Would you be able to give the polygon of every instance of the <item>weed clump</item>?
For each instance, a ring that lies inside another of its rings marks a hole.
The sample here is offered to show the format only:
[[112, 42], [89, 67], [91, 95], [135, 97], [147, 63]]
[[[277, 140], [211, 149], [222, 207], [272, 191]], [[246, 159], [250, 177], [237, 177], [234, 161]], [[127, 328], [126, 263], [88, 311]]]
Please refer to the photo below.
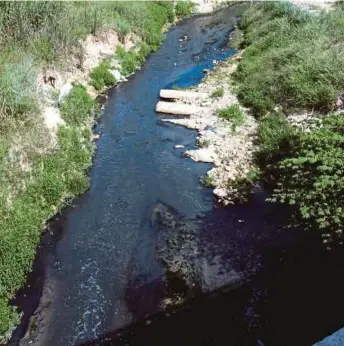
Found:
[[235, 104], [222, 109], [219, 109], [217, 113], [219, 117], [231, 122], [232, 124], [232, 131], [235, 131], [238, 126], [243, 125], [245, 121], [243, 113], [241, 110], [239, 105]]
[[79, 125], [85, 124], [85, 122], [91, 118], [95, 109], [96, 105], [94, 100], [88, 95], [86, 89], [82, 86], [74, 86], [70, 93], [64, 102], [61, 107], [61, 113], [62, 117], [68, 124]]
[[106, 86], [109, 87], [113, 86], [116, 82], [116, 80], [109, 70], [111, 68], [108, 62], [106, 61], [102, 61], [99, 65], [92, 70], [90, 74], [91, 79], [90, 84], [97, 90], [103, 90]]
[[216, 89], [216, 90], [212, 92], [211, 97], [212, 98], [214, 99], [223, 97], [224, 95], [224, 90], [223, 88], [220, 88]]

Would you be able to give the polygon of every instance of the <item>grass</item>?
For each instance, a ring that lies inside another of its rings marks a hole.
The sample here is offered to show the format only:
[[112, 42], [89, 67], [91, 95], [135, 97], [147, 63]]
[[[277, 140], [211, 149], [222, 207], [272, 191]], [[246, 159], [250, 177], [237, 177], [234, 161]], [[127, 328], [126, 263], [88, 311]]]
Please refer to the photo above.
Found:
[[284, 110], [301, 109], [317, 110], [325, 112], [332, 109], [338, 96], [343, 91], [344, 71], [344, 61], [341, 57], [344, 52], [344, 32], [342, 28], [344, 24], [343, 10], [331, 11], [327, 13], [323, 12], [316, 15], [309, 14], [286, 2], [262, 2], [252, 6], [244, 15], [241, 24], [241, 28], [245, 34], [246, 51], [235, 75], [240, 100], [247, 106], [252, 108], [259, 115], [263, 115], [272, 110], [276, 104], [283, 106]]
[[234, 132], [238, 126], [243, 125], [245, 121], [243, 113], [240, 108], [239, 104], [235, 104], [225, 108], [219, 109], [217, 112], [218, 116], [232, 123], [232, 131]]
[[91, 80], [90, 81], [90, 85], [92, 85], [95, 89], [99, 91], [104, 89], [105, 87], [109, 87], [114, 86], [117, 81], [110, 71], [111, 67], [107, 61], [103, 61], [91, 71], [90, 76]]
[[195, 6], [193, 2], [192, 1], [182, 0], [178, 0], [175, 9], [176, 16], [181, 17], [190, 16]]
[[92, 118], [95, 112], [96, 108], [96, 104], [94, 100], [87, 94], [86, 89], [82, 86], [74, 86], [70, 93], [64, 102], [61, 107], [61, 115], [64, 120], [69, 124], [74, 125], [83, 125]]
[[224, 90], [223, 88], [219, 88], [215, 90], [214, 90], [211, 95], [211, 98], [216, 99], [216, 98], [220, 98], [224, 96]]
[[298, 135], [296, 129], [289, 125], [285, 117], [279, 114], [271, 114], [262, 118], [259, 123], [259, 143], [258, 160], [261, 165], [265, 166], [274, 164], [283, 158], [289, 155], [294, 151], [294, 143], [296, 142]]
[[116, 56], [120, 62], [121, 66], [121, 73], [125, 76], [131, 75], [137, 69], [140, 64], [144, 59], [143, 55], [142, 57], [138, 52], [132, 50], [128, 51], [126, 51], [123, 47], [118, 45], [116, 49]]

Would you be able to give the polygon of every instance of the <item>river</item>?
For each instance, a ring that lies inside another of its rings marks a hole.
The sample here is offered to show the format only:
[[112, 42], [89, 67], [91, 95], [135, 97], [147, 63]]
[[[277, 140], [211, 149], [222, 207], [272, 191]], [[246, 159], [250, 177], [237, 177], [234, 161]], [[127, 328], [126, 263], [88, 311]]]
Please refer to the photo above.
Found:
[[[23, 309], [28, 311], [40, 301], [40, 311], [35, 328], [39, 331], [33, 345], [71, 345], [96, 339], [96, 344], [103, 344], [102, 335], [128, 326], [162, 310], [161, 303], [166, 294], [165, 280], [166, 268], [157, 253], [166, 241], [160, 234], [171, 237], [186, 229], [192, 233], [192, 249], [197, 255], [189, 259], [197, 273], [197, 283], [200, 287], [194, 299], [202, 299], [204, 310], [218, 315], [227, 310], [233, 322], [222, 326], [218, 317], [204, 325], [195, 317], [203, 314], [199, 311], [188, 317], [196, 321], [193, 327], [188, 327], [191, 335], [201, 335], [193, 341], [188, 340], [188, 345], [222, 345], [208, 334], [202, 337], [199, 327], [215, 331], [209, 327], [216, 321], [217, 327], [234, 331], [235, 337], [229, 345], [260, 345], [262, 339], [279, 340], [283, 327], [276, 325], [271, 333], [269, 327], [275, 324], [270, 311], [264, 303], [271, 296], [272, 304], [286, 299], [303, 300], [294, 291], [289, 297], [286, 289], [280, 295], [273, 290], [284, 290], [282, 283], [292, 280], [302, 280], [313, 264], [304, 260], [304, 241], [295, 247], [296, 232], [284, 232], [278, 225], [282, 217], [278, 208], [265, 202], [265, 193], [259, 190], [253, 202], [245, 206], [223, 209], [215, 205], [211, 190], [200, 185], [199, 179], [211, 167], [207, 164], [196, 163], [182, 156], [183, 150], [194, 148], [196, 132], [159, 121], [162, 116], [154, 112], [159, 90], [166, 87], [196, 85], [203, 77], [203, 69], [212, 68], [214, 59], [222, 60], [236, 52], [227, 46], [229, 34], [243, 9], [239, 6], [222, 10], [212, 15], [190, 18], [170, 29], [162, 46], [127, 83], [120, 84], [110, 91], [108, 104], [95, 131], [101, 134], [90, 176], [90, 190], [50, 226], [55, 238], [36, 261], [36, 270], [29, 280], [31, 288], [18, 296]], [[166, 345], [186, 344], [186, 339], [171, 342], [174, 329], [186, 327], [185, 317], [180, 317], [177, 322], [161, 327], [171, 339]], [[143, 339], [130, 344], [161, 344], [161, 340], [154, 340], [162, 333], [152, 326], [150, 333], [137, 331]], [[220, 287], [232, 287], [231, 293], [220, 293], [220, 300], [199, 297]], [[294, 343], [269, 343], [269, 345], [308, 345], [293, 339]], [[315, 244], [309, 251], [328, 257]], [[319, 337], [336, 327], [334, 322], [324, 331], [319, 332]], [[178, 256], [184, 261], [188, 254], [179, 249]], [[310, 340], [318, 336], [307, 332], [304, 339]], [[305, 318], [311, 318], [313, 310], [307, 307]], [[22, 331], [15, 334], [13, 344], [17, 344]], [[294, 275], [289, 264], [294, 268], [299, 267], [301, 271]], [[290, 332], [286, 342], [297, 336], [294, 332]], [[281, 325], [289, 320], [278, 315]], [[173, 149], [176, 144], [184, 145], [185, 149]], [[295, 257], [303, 264], [295, 267]], [[159, 220], [167, 215], [170, 223]], [[290, 306], [296, 307], [294, 300]], [[277, 282], [275, 276], [281, 276]]]

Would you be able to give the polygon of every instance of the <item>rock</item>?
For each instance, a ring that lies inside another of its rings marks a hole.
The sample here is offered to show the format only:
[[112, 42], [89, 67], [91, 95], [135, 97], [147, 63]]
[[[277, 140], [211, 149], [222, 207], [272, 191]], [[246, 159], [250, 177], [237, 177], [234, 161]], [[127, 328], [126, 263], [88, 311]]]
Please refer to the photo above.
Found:
[[174, 148], [177, 149], [184, 148], [184, 145], [175, 145]]
[[107, 48], [109, 49], [105, 48], [101, 50], [100, 51], [100, 55], [106, 56], [110, 56], [114, 54], [113, 50], [109, 48]]
[[218, 197], [223, 198], [225, 198], [227, 196], [227, 192], [225, 188], [217, 188], [213, 190], [213, 194]]
[[115, 69], [117, 69], [117, 70], [121, 68], [121, 64], [120, 63], [116, 58], [112, 58], [109, 62], [110, 66]]
[[185, 155], [189, 157], [193, 160], [197, 162], [201, 161], [202, 162], [206, 162], [213, 163], [214, 161], [214, 153], [212, 149], [208, 148], [200, 148], [202, 149], [186, 151], [185, 154]]
[[63, 85], [60, 89], [60, 91], [58, 99], [58, 104], [61, 105], [62, 105], [65, 100], [71, 91], [73, 87], [73, 85], [71, 83], [67, 82], [67, 83]]
[[116, 81], [117, 81], [121, 80], [122, 76], [120, 72], [121, 71], [119, 71], [115, 69], [111, 70], [108, 71], [112, 74]]

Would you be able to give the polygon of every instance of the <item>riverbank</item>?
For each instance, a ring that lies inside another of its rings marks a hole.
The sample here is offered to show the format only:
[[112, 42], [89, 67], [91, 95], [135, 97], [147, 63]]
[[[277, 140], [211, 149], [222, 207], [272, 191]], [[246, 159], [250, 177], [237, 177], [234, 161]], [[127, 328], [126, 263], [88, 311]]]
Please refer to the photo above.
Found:
[[272, 191], [271, 201], [289, 205], [294, 212], [294, 218], [290, 222], [310, 231], [316, 231], [328, 249], [343, 245], [343, 200], [340, 196], [344, 194], [343, 167], [344, 162], [343, 139], [343, 62], [340, 56], [343, 49], [341, 28], [343, 15], [343, 4], [339, 2], [332, 6], [327, 6], [322, 10], [316, 7], [311, 10], [307, 7], [287, 3], [258, 3], [253, 5], [244, 14], [237, 30], [238, 46], [245, 51], [233, 76], [233, 83], [240, 102], [249, 109], [258, 121], [258, 149], [255, 156], [255, 160], [261, 171], [260, 178], [264, 180]]
[[232, 76], [238, 65], [237, 60], [239, 56], [235, 56], [224, 62], [218, 62], [213, 71], [209, 71], [203, 82], [192, 90], [209, 96], [193, 100], [192, 104], [201, 107], [202, 111], [189, 117], [180, 119], [165, 119], [165, 121], [184, 126], [198, 131], [197, 143], [198, 149], [185, 151], [184, 155], [197, 162], [206, 162], [211, 163], [215, 166], [200, 180], [205, 186], [214, 188], [213, 192], [218, 202], [224, 205], [232, 205], [236, 203], [245, 202], [252, 191], [252, 182], [257, 174], [254, 162], [255, 144], [258, 126], [254, 117], [245, 108], [240, 105], [233, 89]]
[[[88, 188], [87, 170], [91, 167], [94, 148], [92, 141], [96, 138], [91, 131], [99, 109], [95, 97], [106, 88], [122, 81], [140, 65], [148, 54], [158, 48], [163, 38], [162, 32], [164, 27], [176, 19], [172, 3], [142, 3], [75, 4], [67, 3], [52, 3], [42, 7], [32, 3], [8, 3], [1, 13], [2, 37], [6, 42], [1, 51], [2, 73], [0, 81], [1, 123], [0, 157], [1, 161], [0, 182], [0, 212], [1, 216], [0, 235], [0, 342], [5, 342], [19, 318], [17, 311], [7, 304], [23, 283], [32, 263], [40, 237], [41, 231], [45, 228], [47, 220], [65, 205]], [[51, 18], [52, 13], [59, 13], [56, 23]], [[188, 15], [182, 7], [177, 15]], [[22, 22], [17, 23], [19, 14]]]
[[[333, 3], [325, 6], [303, 6], [308, 2], [280, 3], [254, 3], [244, 14], [236, 31], [231, 35], [233, 47], [239, 50], [237, 58], [216, 67], [196, 90], [208, 94], [208, 99], [200, 99], [193, 103], [203, 107], [203, 111], [186, 119], [173, 119], [168, 121], [199, 130], [198, 150], [187, 150], [185, 154], [194, 160], [213, 163], [215, 167], [201, 180], [206, 186], [215, 187], [214, 193], [218, 201], [226, 205], [247, 200], [258, 181], [264, 181], [272, 192], [271, 201], [288, 204], [294, 209], [295, 220], [306, 229], [318, 230], [328, 248], [342, 243], [343, 204], [339, 196], [343, 193], [343, 157], [341, 128], [343, 120], [342, 62], [338, 55], [343, 47], [334, 37], [341, 36], [339, 20], [343, 10], [341, 3], [336, 4], [336, 11], [331, 10]], [[333, 42], [333, 47], [329, 50], [327, 42]], [[311, 31], [317, 35], [310, 38]]]

